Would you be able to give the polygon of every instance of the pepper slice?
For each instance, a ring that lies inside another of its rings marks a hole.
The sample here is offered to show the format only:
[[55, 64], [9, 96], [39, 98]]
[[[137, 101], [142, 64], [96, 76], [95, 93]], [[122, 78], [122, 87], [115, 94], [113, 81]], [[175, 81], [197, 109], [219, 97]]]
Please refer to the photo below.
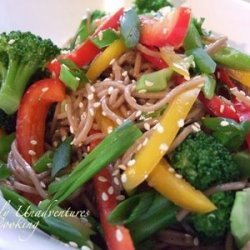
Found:
[[248, 87], [250, 87], [250, 71], [242, 71], [238, 70], [228, 69], [227, 72], [231, 78], [235, 79], [236, 80], [244, 85]]
[[201, 88], [194, 88], [196, 89], [189, 90], [175, 97], [173, 101], [169, 105], [163, 115], [159, 123], [155, 127], [155, 129], [151, 135], [143, 144], [144, 145], [140, 151], [135, 155], [135, 164], [132, 166], [126, 169], [122, 176], [122, 179], [125, 180], [123, 185], [126, 191], [129, 192], [143, 182], [153, 170], [163, 157], [167, 151], [177, 134], [185, 119], [197, 98]]
[[45, 122], [50, 105], [55, 102], [60, 102], [64, 100], [65, 96], [65, 86], [58, 80], [49, 79], [45, 79], [32, 84], [29, 88], [24, 95], [19, 108], [17, 117], [16, 138], [17, 146], [20, 153], [25, 160], [30, 164], [34, 163], [44, 152]]

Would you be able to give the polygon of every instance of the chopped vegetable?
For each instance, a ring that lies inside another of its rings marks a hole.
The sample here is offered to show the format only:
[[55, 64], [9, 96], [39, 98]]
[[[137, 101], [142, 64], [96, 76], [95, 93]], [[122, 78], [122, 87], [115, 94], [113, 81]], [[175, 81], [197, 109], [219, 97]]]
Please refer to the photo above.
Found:
[[161, 160], [159, 164], [155, 168], [149, 176], [147, 180], [149, 185], [156, 189], [160, 193], [174, 203], [179, 206], [189, 211], [200, 213], [205, 213], [210, 212], [216, 209], [213, 203], [201, 192], [195, 189], [179, 175], [175, 172], [171, 166], [165, 160]]
[[52, 178], [53, 177], [59, 172], [63, 169], [67, 167], [70, 163], [72, 148], [71, 144], [72, 138], [69, 137], [59, 145], [54, 154], [51, 167], [52, 167], [51, 174]]
[[6, 163], [0, 161], [0, 181], [6, 179], [11, 176], [11, 172], [7, 165], [8, 164], [4, 164]]
[[213, 137], [202, 132], [198, 132], [187, 137], [183, 143], [174, 151], [170, 158], [170, 162], [173, 167], [177, 173], [181, 174], [188, 182], [196, 188], [203, 190], [208, 188], [212, 186], [212, 185], [229, 182], [235, 180], [238, 176], [238, 170], [237, 166], [234, 162], [231, 155], [227, 149]]
[[49, 40], [44, 40], [40, 37], [28, 32], [13, 31], [8, 34], [4, 33], [0, 34], [0, 68], [2, 69], [0, 75], [1, 82], [0, 86], [0, 107], [6, 114], [13, 114], [18, 108], [22, 96], [32, 76], [38, 70], [44, 67], [45, 63], [53, 58], [59, 53], [59, 49]]
[[195, 48], [197, 49], [193, 49], [186, 51], [187, 56], [188, 55], [193, 55], [196, 66], [201, 73], [210, 74], [214, 73], [216, 68], [216, 64], [211, 57], [207, 54], [205, 50], [201, 48]]
[[239, 171], [242, 177], [250, 177], [250, 153], [247, 151], [241, 151], [232, 155], [233, 157], [234, 162], [237, 164]]
[[78, 87], [80, 83], [80, 78], [76, 77], [72, 74], [70, 70], [66, 65], [62, 64], [61, 67], [60, 76], [59, 74], [59, 79], [68, 87], [72, 90], [75, 91]]
[[225, 146], [230, 150], [237, 150], [244, 142], [246, 137], [250, 132], [250, 120], [241, 123], [237, 123], [233, 120], [222, 118], [214, 118], [208, 117], [202, 120], [202, 121], [205, 126], [211, 130], [212, 130], [212, 134], [219, 142]]
[[167, 69], [163, 69], [159, 71], [151, 72], [153, 73], [144, 74], [140, 77], [136, 84], [136, 89], [139, 93], [141, 91], [152, 92], [156, 92], [161, 91], [166, 89], [167, 87], [168, 82], [171, 77], [173, 72], [172, 69], [168, 68]]
[[168, 6], [172, 7], [172, 5], [170, 1], [166, 0], [156, 0], [152, 1], [144, 0], [135, 0], [134, 5], [135, 3], [136, 9], [139, 14], [148, 13], [152, 11], [157, 11], [162, 8]]
[[205, 81], [204, 85], [202, 90], [204, 95], [207, 99], [211, 100], [214, 96], [216, 85], [216, 81], [212, 75], [207, 75], [203, 74], [202, 76], [204, 77]]
[[235, 79], [236, 80], [247, 87], [250, 87], [250, 71], [242, 71], [238, 70], [228, 69], [227, 72], [231, 78]]
[[132, 48], [136, 46], [138, 44], [140, 36], [140, 29], [139, 31], [140, 22], [139, 18], [134, 8], [128, 9], [130, 10], [125, 11], [121, 19], [120, 30], [122, 38], [126, 47], [128, 48]]
[[191, 10], [186, 7], [178, 7], [180, 8], [173, 9], [173, 11], [167, 15], [158, 19], [149, 17], [143, 17], [141, 20], [142, 23], [141, 28], [141, 32], [140, 43], [150, 46], [155, 46], [160, 47], [167, 46], [172, 46], [176, 48], [180, 48], [183, 43], [187, 33], [191, 17]]
[[236, 196], [232, 210], [230, 219], [231, 221], [231, 232], [234, 237], [236, 241], [237, 246], [241, 249], [250, 239], [250, 217], [249, 212], [250, 194], [250, 190], [249, 188], [242, 191], [237, 191]]
[[[141, 135], [140, 130], [134, 125], [130, 121], [122, 125], [109, 134], [90, 154], [81, 161], [69, 175], [57, 182], [50, 184], [49, 191], [51, 193], [55, 193], [54, 198], [53, 196], [54, 203], [58, 203], [58, 204], [64, 200], [75, 191], [89, 180], [99, 171], [104, 167], [115, 160], [127, 150]], [[113, 150], [109, 150], [111, 145]]]
[[42, 155], [35, 163], [33, 166], [33, 170], [34, 169], [36, 173], [40, 173], [45, 171], [50, 167], [51, 167], [52, 162], [53, 158], [53, 153], [52, 151], [48, 151]]
[[179, 122], [183, 122], [193, 105], [201, 89], [197, 88], [185, 92], [174, 98], [174, 99], [168, 106], [166, 110], [162, 116], [159, 122], [155, 127], [153, 132], [150, 137], [146, 139], [145, 145], [135, 156], [135, 163], [132, 167], [127, 168], [123, 175], [127, 181], [123, 184], [126, 191], [129, 192], [143, 182], [153, 170], [160, 161], [167, 151], [174, 139], [178, 132], [180, 128]]
[[117, 59], [120, 56], [126, 51], [126, 48], [122, 40], [118, 39], [120, 40], [116, 40], [108, 47], [98, 56], [94, 59], [90, 65], [86, 75], [89, 80], [93, 82], [94, 81], [100, 76], [103, 71], [107, 69], [112, 61], [113, 60]]
[[216, 62], [217, 63], [229, 68], [237, 70], [248, 71], [250, 71], [250, 56], [235, 49], [230, 47], [226, 47], [221, 49], [214, 54], [213, 53], [212, 57]]
[[96, 36], [92, 38], [91, 39], [91, 40], [97, 47], [101, 49], [106, 47], [110, 45], [112, 43], [119, 38], [119, 37], [115, 31], [111, 29], [107, 29], [102, 32], [102, 31]]
[[230, 226], [230, 215], [231, 211], [234, 201], [234, 193], [228, 192], [222, 193], [224, 192], [219, 192], [211, 195], [211, 201], [216, 205], [218, 209], [210, 213], [206, 214], [195, 214], [191, 216], [191, 222], [193, 226], [201, 241], [208, 243], [212, 243], [219, 240], [223, 239]]
[[19, 151], [22, 156], [27, 162], [31, 164], [37, 161], [44, 152], [44, 148], [45, 122], [46, 118], [50, 105], [55, 102], [60, 102], [64, 100], [65, 96], [65, 87], [60, 81], [51, 79], [45, 79], [32, 84], [28, 90], [25, 94], [22, 100], [18, 111], [17, 122], [17, 130], [16, 134], [17, 146]]
[[11, 134], [9, 135], [5, 135], [0, 137], [0, 160], [4, 161], [5, 163], [7, 160], [8, 154], [10, 151], [12, 142], [13, 142], [15, 138], [15, 134]]

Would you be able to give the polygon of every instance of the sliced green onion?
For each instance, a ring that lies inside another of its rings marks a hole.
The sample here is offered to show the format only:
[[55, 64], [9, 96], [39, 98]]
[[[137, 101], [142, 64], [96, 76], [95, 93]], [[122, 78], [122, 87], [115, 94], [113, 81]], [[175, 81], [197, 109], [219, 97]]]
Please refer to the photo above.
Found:
[[201, 37], [198, 30], [197, 29], [193, 22], [193, 20], [190, 24], [188, 32], [184, 41], [184, 42], [183, 46], [185, 50], [188, 50], [198, 48], [202, 48], [203, 44], [202, 45]]
[[203, 74], [203, 76], [205, 80], [205, 81], [204, 85], [202, 89], [204, 96], [208, 99], [212, 99], [214, 95], [215, 91], [216, 83], [216, 81], [214, 77], [210, 75]]
[[140, 21], [138, 15], [133, 7], [125, 12], [121, 19], [120, 25], [121, 35], [124, 42], [127, 48], [132, 48], [136, 46], [138, 44], [140, 36], [140, 29], [139, 31]]
[[62, 64], [61, 67], [61, 69], [59, 79], [68, 87], [72, 90], [75, 91], [78, 87], [80, 83], [80, 79], [79, 77], [75, 77], [70, 70], [66, 65]]
[[48, 151], [42, 155], [35, 163], [33, 166], [33, 170], [34, 169], [36, 173], [40, 173], [45, 171], [49, 169], [51, 162], [52, 164], [53, 153], [52, 151]]
[[119, 38], [119, 37], [115, 31], [111, 29], [108, 29], [101, 32], [95, 37], [91, 39], [94, 44], [99, 48], [101, 49], [108, 46], [113, 42]]

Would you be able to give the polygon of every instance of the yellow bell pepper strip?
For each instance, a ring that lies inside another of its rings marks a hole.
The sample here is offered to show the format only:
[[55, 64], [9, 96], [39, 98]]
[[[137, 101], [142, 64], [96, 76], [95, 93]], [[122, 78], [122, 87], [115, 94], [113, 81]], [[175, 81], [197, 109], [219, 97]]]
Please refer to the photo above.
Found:
[[177, 134], [179, 130], [184, 124], [184, 120], [187, 116], [199, 94], [201, 88], [194, 88], [183, 93], [175, 97], [171, 103], [168, 106], [162, 117], [149, 138], [145, 140], [142, 144], [143, 146], [141, 150], [136, 153], [134, 160], [134, 165], [126, 169], [122, 176], [123, 184], [124, 187], [127, 192], [131, 191], [144, 181], [153, 170], [163, 157], [167, 151]]
[[90, 65], [86, 75], [89, 80], [93, 82], [94, 81], [100, 76], [100, 74], [108, 68], [113, 59], [117, 59], [118, 58], [126, 51], [126, 47], [124, 43], [121, 39], [117, 39], [119, 40], [116, 40], [100, 54], [94, 59]]
[[242, 84], [248, 87], [250, 87], [250, 71], [242, 71], [238, 70], [228, 69], [227, 71], [230, 77], [236, 80]]
[[175, 173], [174, 169], [172, 168], [166, 160], [162, 159], [151, 173], [147, 180], [149, 185], [157, 190], [157, 191], [177, 205], [187, 210], [192, 212], [203, 213], [207, 213], [212, 211], [216, 209], [215, 205], [201, 192], [193, 187], [179, 175]]
[[97, 110], [96, 111], [95, 116], [95, 120], [99, 126], [101, 130], [104, 134], [108, 134], [113, 130], [111, 129], [115, 128], [115, 125], [112, 120], [111, 120], [107, 117], [103, 116], [100, 109], [99, 109]]

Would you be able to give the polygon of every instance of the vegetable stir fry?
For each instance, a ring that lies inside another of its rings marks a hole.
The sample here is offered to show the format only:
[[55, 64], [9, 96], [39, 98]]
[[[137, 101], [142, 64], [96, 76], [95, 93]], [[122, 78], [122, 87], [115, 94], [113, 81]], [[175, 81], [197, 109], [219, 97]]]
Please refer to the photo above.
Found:
[[[22, 214], [28, 209], [34, 215], [50, 210], [51, 216], [28, 216], [28, 220], [47, 233], [72, 246], [84, 249], [130, 250], [137, 249], [205, 249], [232, 249], [235, 245], [240, 249], [250, 244], [250, 219], [248, 210], [250, 199], [250, 98], [250, 56], [229, 46], [226, 37], [219, 37], [203, 29], [204, 19], [197, 20], [189, 7], [173, 7], [168, 0], [149, 1], [137, 0], [130, 9], [121, 8], [110, 15], [98, 10], [89, 13], [81, 22], [75, 34], [65, 47], [60, 49], [49, 40], [45, 40], [29, 32], [14, 31], [0, 34], [0, 189], [5, 199]], [[55, 212], [64, 214], [70, 210], [74, 217], [63, 216], [57, 217]], [[86, 211], [88, 216], [83, 216], [79, 211]]]

